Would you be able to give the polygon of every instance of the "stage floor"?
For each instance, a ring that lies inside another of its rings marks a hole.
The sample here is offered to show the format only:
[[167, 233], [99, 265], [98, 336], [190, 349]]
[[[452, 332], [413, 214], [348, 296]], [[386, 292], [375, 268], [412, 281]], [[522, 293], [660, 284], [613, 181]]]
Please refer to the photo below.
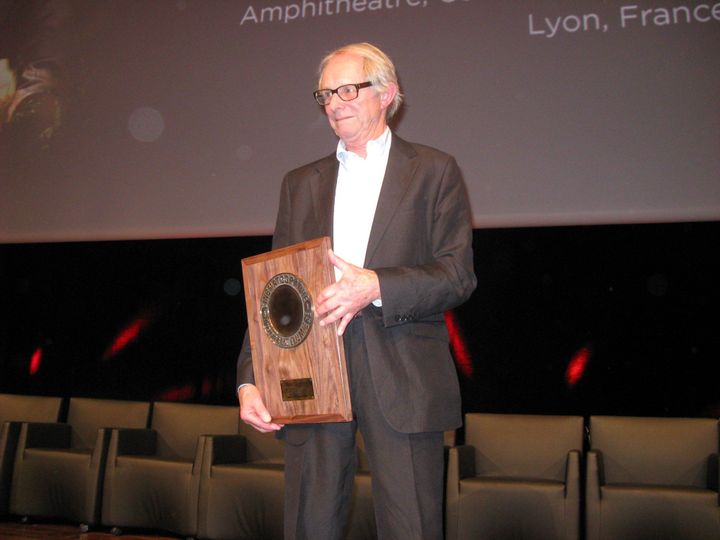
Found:
[[113, 539], [128, 540], [177, 540], [178, 537], [147, 534], [138, 534], [130, 532], [121, 536], [114, 536], [106, 529], [84, 533], [80, 532], [79, 527], [75, 525], [44, 523], [36, 523], [0, 522], [0, 540], [20, 540], [32, 538], [47, 540], [109, 540]]

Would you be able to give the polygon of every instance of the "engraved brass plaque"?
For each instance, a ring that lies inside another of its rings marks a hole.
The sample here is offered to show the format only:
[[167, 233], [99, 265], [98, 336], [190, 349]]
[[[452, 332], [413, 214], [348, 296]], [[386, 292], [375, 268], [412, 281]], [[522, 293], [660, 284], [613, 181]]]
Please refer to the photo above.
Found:
[[300, 379], [282, 380], [280, 382], [283, 401], [290, 401], [314, 399], [314, 392], [312, 380], [313, 379], [307, 378]]

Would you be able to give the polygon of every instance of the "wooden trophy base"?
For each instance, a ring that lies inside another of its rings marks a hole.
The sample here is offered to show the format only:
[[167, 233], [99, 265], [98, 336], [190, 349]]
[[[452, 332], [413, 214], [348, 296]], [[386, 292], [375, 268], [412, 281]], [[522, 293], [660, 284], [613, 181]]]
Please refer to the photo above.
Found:
[[280, 424], [337, 422], [350, 421], [352, 416], [345, 355], [342, 337], [337, 336], [337, 324], [321, 327], [315, 319], [313, 311], [314, 299], [320, 291], [335, 281], [334, 270], [326, 255], [332, 244], [327, 236], [243, 259], [242, 264], [255, 382], [272, 417], [272, 421]]

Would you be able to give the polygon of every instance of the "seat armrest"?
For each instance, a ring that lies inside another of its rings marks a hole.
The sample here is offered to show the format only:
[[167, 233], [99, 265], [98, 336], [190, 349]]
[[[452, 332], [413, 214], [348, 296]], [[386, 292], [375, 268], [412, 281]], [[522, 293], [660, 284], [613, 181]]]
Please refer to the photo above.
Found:
[[13, 471], [13, 465], [20, 432], [21, 422], [6, 421], [2, 424], [0, 432], [0, 516], [4, 516], [8, 513], [9, 495], [11, 482]]
[[586, 500], [597, 500], [599, 501], [601, 493], [600, 488], [605, 484], [602, 469], [602, 453], [597, 450], [589, 450], [586, 455]]
[[112, 432], [112, 428], [99, 428], [97, 432], [94, 446], [92, 450], [93, 462], [97, 460], [106, 456]]
[[[0, 434], [0, 471], [6, 472], [12, 470], [12, 463], [14, 459], [22, 422], [7, 421], [2, 424]], [[0, 486], [5, 485], [4, 480], [0, 478]], [[0, 513], [2, 510], [2, 506], [0, 506]]]
[[246, 438], [241, 435], [203, 435], [199, 437], [198, 445], [198, 449], [193, 467], [193, 471], [201, 471], [201, 475], [205, 478], [212, 477], [213, 465], [236, 464], [240, 464], [247, 463], [247, 445]]
[[601, 488], [604, 484], [604, 478], [602, 472], [602, 453], [597, 450], [589, 450], [586, 455], [585, 510], [586, 533], [585, 540], [599, 540], [601, 537], [600, 517], [601, 513]]
[[571, 496], [579, 496], [580, 478], [580, 470], [581, 452], [578, 450], [572, 450], [568, 452], [566, 461], [565, 482], [565, 493], [566, 497]]
[[568, 452], [566, 463], [565, 486], [565, 510], [564, 538], [569, 539], [575, 539], [579, 538], [580, 526], [581, 488], [580, 471], [581, 459], [582, 453], [578, 450], [572, 450]]
[[247, 462], [247, 442], [245, 437], [241, 435], [213, 435], [208, 437], [208, 455], [211, 465], [234, 464], [241, 464]]
[[475, 476], [475, 452], [474, 447], [466, 445], [461, 445], [448, 448], [448, 453], [446, 485], [446, 538], [449, 540], [457, 540], [459, 537], [459, 518], [460, 514], [459, 505], [461, 495], [460, 490], [460, 481], [464, 478]]
[[18, 442], [18, 447], [23, 449], [28, 448], [70, 448], [71, 444], [71, 428], [68, 424], [56, 423], [23, 422]]
[[157, 432], [151, 429], [129, 428], [117, 428], [112, 430], [110, 441], [110, 452], [115, 456], [129, 455], [148, 456], [155, 455], [157, 446]]

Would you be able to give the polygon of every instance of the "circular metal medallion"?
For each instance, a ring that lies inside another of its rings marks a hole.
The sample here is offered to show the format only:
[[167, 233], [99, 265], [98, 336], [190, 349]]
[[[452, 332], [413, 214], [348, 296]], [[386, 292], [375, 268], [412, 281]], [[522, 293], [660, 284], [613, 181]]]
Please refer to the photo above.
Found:
[[313, 323], [312, 300], [306, 287], [300, 278], [290, 273], [280, 273], [271, 278], [266, 285], [260, 299], [260, 306], [263, 329], [276, 346], [283, 348], [294, 348], [303, 342], [310, 332]]

